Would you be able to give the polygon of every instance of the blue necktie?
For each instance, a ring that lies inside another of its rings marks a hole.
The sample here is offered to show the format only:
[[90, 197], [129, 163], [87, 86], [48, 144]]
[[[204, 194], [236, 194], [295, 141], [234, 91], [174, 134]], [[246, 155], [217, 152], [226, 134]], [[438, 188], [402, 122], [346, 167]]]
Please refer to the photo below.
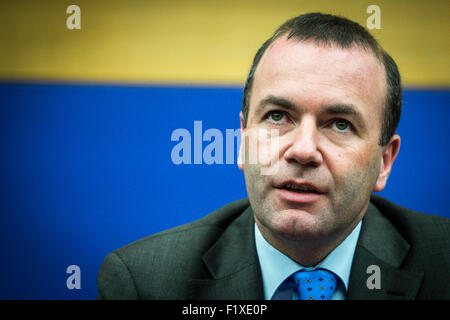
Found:
[[316, 269], [309, 271], [303, 270], [293, 274], [292, 278], [294, 287], [297, 289], [301, 300], [330, 300], [338, 284], [339, 278], [333, 273], [327, 270], [323, 269]]

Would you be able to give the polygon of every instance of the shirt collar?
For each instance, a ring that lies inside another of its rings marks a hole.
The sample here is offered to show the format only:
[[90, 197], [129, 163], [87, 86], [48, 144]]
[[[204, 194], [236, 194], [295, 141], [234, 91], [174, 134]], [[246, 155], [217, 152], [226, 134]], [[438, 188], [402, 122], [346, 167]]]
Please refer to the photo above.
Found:
[[[266, 241], [255, 223], [255, 239], [257, 252], [262, 274], [265, 299], [267, 300], [271, 299], [278, 287], [292, 274], [303, 269], [313, 269], [302, 266], [291, 259], [279, 251]], [[342, 281], [347, 291], [352, 262], [362, 223], [361, 220], [358, 224], [342, 243], [338, 246], [323, 260], [313, 268], [324, 268], [329, 270], [336, 274]]]

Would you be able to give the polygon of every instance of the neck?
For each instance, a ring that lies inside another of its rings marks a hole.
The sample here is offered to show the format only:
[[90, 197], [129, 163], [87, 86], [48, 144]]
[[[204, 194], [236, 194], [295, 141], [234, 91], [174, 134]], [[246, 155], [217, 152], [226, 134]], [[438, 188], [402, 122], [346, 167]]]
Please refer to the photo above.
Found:
[[324, 259], [338, 246], [342, 243], [353, 230], [362, 218], [361, 216], [350, 224], [347, 228], [326, 236], [314, 239], [292, 238], [273, 233], [256, 219], [255, 220], [258, 227], [265, 240], [275, 248], [294, 261], [305, 267], [313, 267], [320, 263]]

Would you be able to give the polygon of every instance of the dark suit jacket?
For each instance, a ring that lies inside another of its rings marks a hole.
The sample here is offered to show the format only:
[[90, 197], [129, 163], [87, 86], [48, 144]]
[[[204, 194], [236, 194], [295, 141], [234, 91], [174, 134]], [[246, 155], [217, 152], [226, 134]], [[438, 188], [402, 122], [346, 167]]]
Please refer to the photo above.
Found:
[[[195, 222], [152, 235], [125, 246], [106, 256], [98, 275], [99, 299], [264, 299], [261, 272], [255, 245], [253, 212], [246, 198], [229, 204]], [[347, 299], [450, 299], [450, 250], [449, 245], [450, 219], [422, 214], [396, 205], [378, 196], [372, 196], [371, 202], [364, 218], [351, 269]], [[368, 289], [366, 282], [370, 275], [366, 271], [369, 265], [376, 265], [380, 267], [381, 289]]]

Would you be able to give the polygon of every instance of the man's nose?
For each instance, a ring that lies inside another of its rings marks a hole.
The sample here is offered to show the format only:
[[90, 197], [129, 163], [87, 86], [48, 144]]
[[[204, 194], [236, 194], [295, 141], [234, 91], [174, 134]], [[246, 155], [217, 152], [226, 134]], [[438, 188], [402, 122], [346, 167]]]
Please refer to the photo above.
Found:
[[310, 118], [304, 118], [295, 129], [294, 129], [289, 138], [288, 147], [284, 155], [285, 160], [288, 162], [296, 162], [302, 165], [308, 165], [316, 167], [321, 165], [323, 160], [322, 153], [319, 151], [318, 146], [319, 133], [314, 119]]

